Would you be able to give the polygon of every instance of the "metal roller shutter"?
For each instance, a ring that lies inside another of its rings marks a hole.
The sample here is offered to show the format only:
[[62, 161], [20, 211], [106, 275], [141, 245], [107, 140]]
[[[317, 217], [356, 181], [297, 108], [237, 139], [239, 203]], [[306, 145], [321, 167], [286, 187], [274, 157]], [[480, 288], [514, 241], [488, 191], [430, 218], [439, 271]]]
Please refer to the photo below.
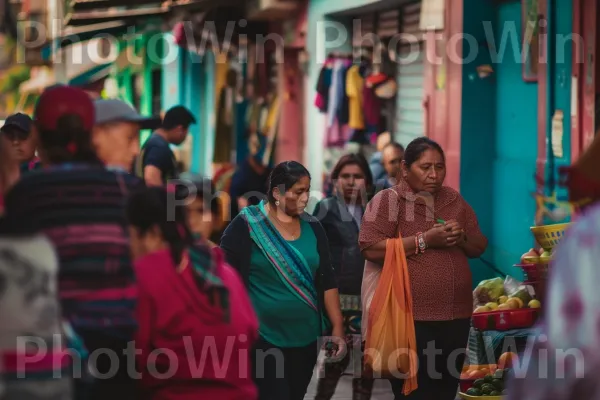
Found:
[[401, 10], [401, 23], [402, 33], [418, 36], [419, 44], [401, 44], [398, 52], [397, 79], [396, 113], [395, 118], [396, 126], [394, 134], [395, 140], [405, 146], [416, 138], [425, 135], [425, 113], [423, 105], [424, 93], [424, 57], [425, 53], [422, 34], [419, 27], [421, 2], [405, 5]]

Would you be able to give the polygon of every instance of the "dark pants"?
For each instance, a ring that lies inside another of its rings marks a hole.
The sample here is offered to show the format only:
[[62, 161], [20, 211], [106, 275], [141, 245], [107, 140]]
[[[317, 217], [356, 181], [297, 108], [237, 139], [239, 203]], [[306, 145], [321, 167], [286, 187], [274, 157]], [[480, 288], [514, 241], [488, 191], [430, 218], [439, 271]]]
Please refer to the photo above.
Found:
[[[419, 367], [417, 377], [419, 388], [406, 397], [402, 393], [403, 380], [399, 379], [389, 380], [396, 400], [406, 399], [415, 400], [455, 400], [459, 383], [459, 378], [465, 359], [465, 350], [470, 328], [470, 318], [450, 321], [415, 321], [415, 329]], [[433, 342], [427, 352], [426, 350], [430, 342]]]
[[318, 354], [317, 341], [304, 347], [288, 348], [278, 348], [260, 337], [256, 345], [252, 360], [254, 379], [259, 391], [259, 400], [303, 400], [312, 377]]
[[[138, 387], [139, 381], [136, 381], [135, 376], [129, 376], [128, 369], [128, 361], [135, 370], [135, 360], [127, 358], [124, 352], [127, 347], [127, 340], [118, 339], [111, 336], [105, 335], [97, 331], [78, 331], [90, 356], [88, 362], [92, 363], [92, 369], [96, 370], [97, 372], [90, 382], [78, 382], [77, 386], [78, 398], [85, 398], [89, 400], [134, 400], [138, 398]], [[107, 351], [117, 356], [106, 355]]]
[[[314, 400], [330, 400], [335, 393], [338, 382], [344, 372], [348, 367], [352, 359], [354, 365], [353, 372], [354, 376], [353, 381], [353, 400], [369, 400], [371, 397], [374, 381], [373, 379], [365, 378], [360, 377], [362, 373], [362, 355], [365, 345], [361, 346], [361, 337], [358, 335], [348, 335], [346, 338], [347, 348], [347, 352], [344, 358], [340, 362], [332, 363], [325, 363], [324, 372], [324, 376], [318, 380], [317, 393]], [[359, 346], [362, 348], [360, 353], [352, 350]], [[354, 359], [353, 355], [361, 355], [357, 363]]]

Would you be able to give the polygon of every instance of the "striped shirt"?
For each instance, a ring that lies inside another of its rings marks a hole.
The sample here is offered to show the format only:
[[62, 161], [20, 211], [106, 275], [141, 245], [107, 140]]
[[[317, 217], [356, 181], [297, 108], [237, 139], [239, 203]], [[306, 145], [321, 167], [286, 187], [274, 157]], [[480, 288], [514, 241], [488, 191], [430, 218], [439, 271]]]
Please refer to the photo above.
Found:
[[6, 196], [5, 210], [7, 218], [18, 224], [45, 234], [53, 242], [59, 256], [59, 290], [64, 316], [76, 331], [80, 328], [88, 330], [99, 329], [125, 339], [129, 336], [135, 327], [134, 313], [136, 293], [135, 281], [131, 261], [124, 206], [127, 193], [142, 182], [130, 175], [112, 172], [100, 166], [92, 166], [79, 164], [56, 167], [31, 172], [22, 178]]

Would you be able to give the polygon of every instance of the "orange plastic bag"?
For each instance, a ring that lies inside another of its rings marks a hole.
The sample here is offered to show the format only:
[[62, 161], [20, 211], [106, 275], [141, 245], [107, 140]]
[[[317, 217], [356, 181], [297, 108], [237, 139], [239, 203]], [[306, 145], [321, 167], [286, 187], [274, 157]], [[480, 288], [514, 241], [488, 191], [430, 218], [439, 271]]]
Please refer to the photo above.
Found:
[[386, 254], [382, 271], [369, 307], [367, 323], [365, 353], [364, 357], [365, 369], [375, 377], [396, 378], [404, 378], [403, 394], [407, 395], [417, 389], [417, 353], [415, 332], [412, 307], [412, 299], [407, 264], [402, 239], [387, 239], [386, 248]]

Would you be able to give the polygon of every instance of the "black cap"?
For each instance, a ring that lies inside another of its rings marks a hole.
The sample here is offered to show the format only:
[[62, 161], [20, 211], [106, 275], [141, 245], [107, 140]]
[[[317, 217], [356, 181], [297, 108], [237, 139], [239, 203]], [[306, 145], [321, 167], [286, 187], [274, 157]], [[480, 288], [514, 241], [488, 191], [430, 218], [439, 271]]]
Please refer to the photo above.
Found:
[[30, 133], [32, 126], [32, 119], [28, 115], [21, 113], [17, 113], [12, 115], [11, 115], [6, 119], [4, 124], [0, 130], [4, 132], [9, 128], [15, 128], [22, 131], [26, 133]]
[[196, 123], [196, 120], [192, 113], [188, 109], [183, 106], [175, 106], [167, 111], [163, 119], [162, 127], [165, 129], [171, 129], [180, 126], [188, 127], [188, 126]]

